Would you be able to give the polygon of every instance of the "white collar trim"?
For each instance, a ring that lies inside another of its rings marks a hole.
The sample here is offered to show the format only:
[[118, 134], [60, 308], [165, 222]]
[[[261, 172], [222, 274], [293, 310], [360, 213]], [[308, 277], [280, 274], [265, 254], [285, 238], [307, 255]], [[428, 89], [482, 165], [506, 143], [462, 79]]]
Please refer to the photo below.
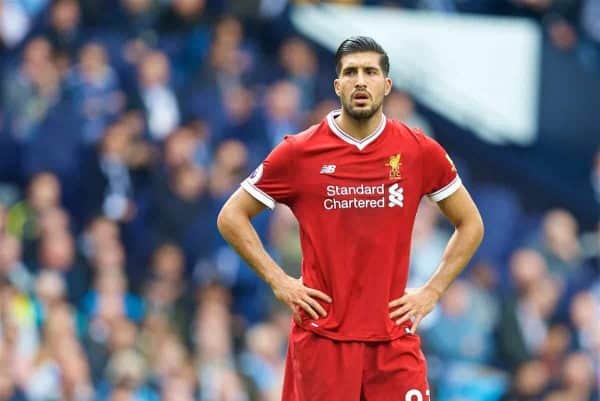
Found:
[[355, 145], [358, 149], [362, 151], [366, 146], [378, 138], [384, 130], [387, 121], [386, 116], [382, 113], [382, 118], [379, 126], [369, 135], [361, 140], [356, 139], [346, 132], [339, 126], [335, 120], [341, 113], [341, 109], [337, 109], [330, 112], [327, 116], [327, 121], [330, 128], [334, 134], [344, 141], [350, 144]]

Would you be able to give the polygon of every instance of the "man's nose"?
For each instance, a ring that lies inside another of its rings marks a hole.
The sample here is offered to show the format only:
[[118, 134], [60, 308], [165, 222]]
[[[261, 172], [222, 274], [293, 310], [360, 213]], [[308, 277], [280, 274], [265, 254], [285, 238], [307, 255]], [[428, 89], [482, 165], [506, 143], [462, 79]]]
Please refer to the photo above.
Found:
[[355, 83], [355, 87], [366, 87], [366, 80], [365, 73], [361, 71], [358, 71], [357, 76], [356, 82]]

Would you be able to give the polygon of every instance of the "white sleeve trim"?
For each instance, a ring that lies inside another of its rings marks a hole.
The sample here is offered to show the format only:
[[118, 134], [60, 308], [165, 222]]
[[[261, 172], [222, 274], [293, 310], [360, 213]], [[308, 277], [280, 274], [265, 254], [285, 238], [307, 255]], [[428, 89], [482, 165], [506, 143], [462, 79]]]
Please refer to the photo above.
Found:
[[275, 200], [250, 182], [249, 179], [245, 179], [241, 184], [242, 188], [257, 200], [269, 208], [274, 210], [275, 204]]
[[462, 184], [461, 178], [457, 175], [451, 182], [442, 188], [427, 195], [431, 200], [435, 202], [439, 202], [450, 196], [460, 188]]

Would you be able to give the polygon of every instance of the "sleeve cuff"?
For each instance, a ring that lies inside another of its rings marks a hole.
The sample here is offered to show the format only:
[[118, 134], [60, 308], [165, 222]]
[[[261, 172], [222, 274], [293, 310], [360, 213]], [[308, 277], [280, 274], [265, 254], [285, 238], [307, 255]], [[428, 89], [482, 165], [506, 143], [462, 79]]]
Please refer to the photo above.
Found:
[[448, 197], [458, 190], [462, 186], [462, 182], [458, 174], [451, 182], [442, 188], [427, 195], [431, 200], [435, 202], [439, 202]]
[[251, 183], [247, 178], [241, 184], [241, 186], [244, 190], [261, 203], [268, 207], [270, 209], [274, 209], [275, 205], [275, 200], [264, 192]]

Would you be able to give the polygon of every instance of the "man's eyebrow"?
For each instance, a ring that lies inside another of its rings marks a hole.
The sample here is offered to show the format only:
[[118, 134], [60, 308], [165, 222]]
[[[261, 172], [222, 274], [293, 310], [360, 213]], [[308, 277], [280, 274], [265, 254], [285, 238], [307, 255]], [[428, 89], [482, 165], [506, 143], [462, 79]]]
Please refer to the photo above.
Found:
[[373, 65], [349, 65], [342, 68], [342, 71], [350, 69], [356, 69], [360, 68], [367, 69], [379, 69], [379, 66]]

